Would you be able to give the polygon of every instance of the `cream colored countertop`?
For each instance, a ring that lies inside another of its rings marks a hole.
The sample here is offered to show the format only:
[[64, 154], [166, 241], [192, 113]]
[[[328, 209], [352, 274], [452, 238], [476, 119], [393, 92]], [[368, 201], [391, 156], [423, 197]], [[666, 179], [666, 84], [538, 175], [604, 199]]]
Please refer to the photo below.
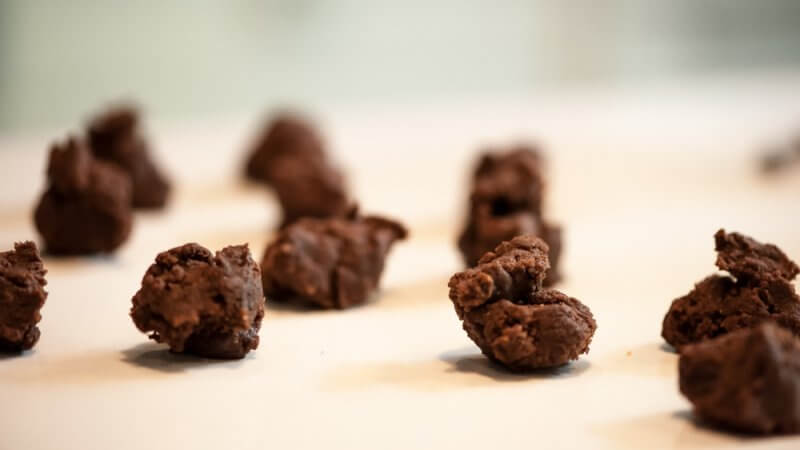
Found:
[[[392, 252], [380, 291], [367, 306], [340, 312], [302, 312], [270, 305], [262, 328], [260, 348], [241, 361], [217, 362], [172, 355], [136, 331], [127, 313], [144, 271], [159, 251], [193, 240], [213, 249], [246, 241], [259, 259], [277, 216], [275, 200], [257, 188], [241, 184], [235, 175], [253, 120], [230, 117], [186, 124], [150, 122], [149, 129], [160, 158], [178, 185], [170, 207], [161, 214], [138, 214], [132, 238], [115, 256], [94, 258], [46, 259], [50, 295], [43, 310], [42, 337], [35, 350], [20, 357], [0, 357], [0, 449], [70, 449], [485, 448], [551, 449], [556, 448], [798, 448], [800, 438], [755, 439], [721, 433], [696, 425], [677, 387], [677, 356], [663, 349], [659, 326], [670, 301], [714, 270], [713, 233], [722, 226], [777, 244], [800, 260], [800, 233], [797, 226], [800, 170], [764, 180], [755, 171], [752, 151], [788, 135], [793, 124], [800, 127], [799, 76], [749, 80], [701, 80], [691, 85], [639, 90], [544, 94], [437, 105], [332, 108], [318, 111], [337, 157], [348, 169], [364, 210], [394, 215], [410, 224], [411, 238]], [[549, 213], [566, 228], [565, 281], [558, 288], [591, 306], [599, 326], [588, 356], [552, 374], [509, 375], [488, 364], [462, 330], [447, 296], [447, 280], [461, 265], [454, 244], [467, 194], [462, 185], [473, 151], [482, 144], [515, 138], [536, 137], [545, 145], [550, 158]], [[16, 240], [35, 238], [29, 212], [41, 188], [46, 145], [56, 133], [0, 137], [0, 243], [5, 250]]]

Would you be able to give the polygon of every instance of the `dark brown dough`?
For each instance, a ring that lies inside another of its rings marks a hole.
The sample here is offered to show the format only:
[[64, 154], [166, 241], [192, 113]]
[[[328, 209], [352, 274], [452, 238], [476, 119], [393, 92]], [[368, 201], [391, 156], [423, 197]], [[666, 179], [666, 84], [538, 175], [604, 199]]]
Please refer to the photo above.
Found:
[[0, 351], [13, 352], [19, 352], [32, 348], [37, 342], [40, 336], [40, 331], [37, 325], [41, 319], [40, 310], [46, 301], [47, 293], [43, 288], [47, 283], [45, 277], [46, 271], [35, 244], [29, 241], [22, 243], [16, 243], [13, 251], [0, 252]]
[[738, 279], [751, 279], [755, 281], [780, 280], [792, 281], [800, 271], [797, 265], [792, 261], [777, 247], [771, 244], [762, 244], [751, 238], [738, 233], [727, 233], [723, 230], [719, 230], [715, 235], [715, 249], [717, 253], [716, 265], [722, 270], [726, 271]]
[[172, 352], [187, 353], [205, 357], [229, 359], [243, 358], [249, 351], [257, 348], [259, 343], [258, 333], [264, 313], [264, 300], [259, 267], [252, 259], [247, 245], [229, 246], [214, 254], [198, 244], [190, 243], [159, 254], [144, 276], [141, 288], [133, 298], [131, 316], [138, 329], [149, 334], [150, 339], [168, 344]]
[[36, 226], [45, 241], [46, 251], [55, 254], [89, 254], [101, 252], [111, 252], [127, 240], [131, 230], [133, 218], [131, 207], [131, 186], [129, 178], [115, 166], [93, 159], [85, 143], [75, 138], [70, 138], [65, 142], [52, 145], [47, 173], [49, 185], [36, 208], [34, 217]]
[[269, 185], [274, 189], [282, 208], [283, 214], [282, 227], [287, 225], [303, 217], [312, 217], [321, 218], [346, 216], [352, 207], [343, 173], [331, 163], [325, 151], [321, 138], [310, 123], [298, 117], [289, 115], [280, 115], [268, 125], [251, 152], [245, 171], [248, 178]]
[[468, 266], [474, 266], [482, 255], [490, 251], [501, 242], [510, 240], [517, 236], [524, 234], [535, 235], [546, 241], [550, 249], [549, 257], [552, 267], [545, 282], [549, 286], [561, 279], [558, 267], [562, 246], [561, 227], [546, 222], [542, 215], [544, 184], [542, 169], [543, 162], [539, 153], [536, 149], [525, 147], [518, 147], [505, 152], [484, 152], [474, 172], [469, 212], [465, 227], [459, 238], [458, 245]]
[[301, 218], [307, 217], [312, 218], [345, 217], [353, 207], [346, 192], [343, 174], [337, 169], [327, 165], [324, 161], [314, 159], [306, 160], [291, 158], [286, 158], [276, 162], [274, 166], [280, 169], [274, 176], [272, 185], [283, 211], [282, 226], [288, 225]]
[[280, 231], [274, 241], [267, 246], [262, 262], [263, 290], [270, 300], [301, 302], [328, 309], [342, 309], [363, 303], [378, 286], [388, 252], [395, 241], [407, 237], [407, 230], [398, 222], [374, 216], [360, 217], [354, 211], [350, 217], [321, 219], [304, 218]]
[[792, 281], [797, 273], [797, 267], [774, 245], [761, 243], [737, 233], [726, 233], [721, 229], [715, 235], [717, 253], [717, 266], [733, 275], [712, 275], [697, 284], [689, 294], [674, 300], [663, 321], [662, 335], [667, 342], [679, 350], [685, 345], [716, 337], [737, 329], [753, 327], [767, 320], [776, 322], [800, 336], [800, 302]]
[[131, 177], [133, 192], [132, 199], [134, 208], [161, 208], [165, 206], [170, 190], [170, 184], [166, 178], [153, 162], [146, 139], [142, 136], [139, 124], [139, 112], [131, 106], [120, 106], [111, 109], [94, 118], [88, 127], [89, 145], [95, 157], [117, 165]]
[[245, 168], [245, 174], [250, 179], [268, 184], [273, 184], [275, 177], [281, 174], [281, 170], [274, 166], [276, 162], [285, 158], [304, 160], [325, 160], [326, 158], [322, 140], [312, 125], [300, 117], [287, 114], [283, 114], [276, 117], [272, 122], [267, 125], [253, 147]]
[[[473, 211], [466, 227], [459, 238], [459, 247], [462, 252], [466, 263], [470, 266], [475, 265], [482, 255], [491, 250], [500, 242], [511, 240], [517, 236], [526, 234], [540, 237], [548, 244], [551, 263], [555, 268], [559, 264], [562, 245], [561, 226], [544, 223], [538, 215], [525, 212], [516, 213], [506, 216], [494, 216], [479, 207]], [[559, 281], [561, 277], [557, 269], [551, 269], [544, 283], [549, 286]]]
[[789, 332], [771, 323], [764, 323], [756, 327], [735, 331], [718, 338], [687, 346], [682, 350], [679, 362], [680, 390], [694, 406], [695, 414], [710, 423], [733, 430], [757, 434], [778, 433], [800, 433], [800, 341]]
[[578, 358], [581, 353], [588, 353], [591, 340], [597, 326], [590, 309], [577, 300], [552, 289], [542, 288], [549, 266], [547, 244], [541, 239], [531, 235], [523, 235], [502, 243], [481, 258], [477, 266], [456, 274], [449, 280], [450, 297], [466, 332], [487, 357], [514, 371], [519, 371], [560, 366]]
[[494, 152], [490, 151], [483, 154], [475, 170], [472, 198], [482, 203], [487, 203], [491, 204], [497, 215], [501, 216], [513, 211], [525, 211], [541, 216], [544, 190], [544, 182], [542, 172], [542, 157], [538, 149], [522, 146], [513, 148], [505, 152]]

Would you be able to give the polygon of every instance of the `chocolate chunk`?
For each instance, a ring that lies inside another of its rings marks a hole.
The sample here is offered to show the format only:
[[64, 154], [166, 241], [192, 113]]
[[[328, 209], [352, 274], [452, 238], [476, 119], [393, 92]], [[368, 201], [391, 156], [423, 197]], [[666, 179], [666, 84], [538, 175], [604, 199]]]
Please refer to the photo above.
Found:
[[229, 246], [214, 254], [198, 244], [190, 243], [159, 254], [144, 276], [141, 288], [133, 298], [132, 319], [139, 330], [150, 334], [150, 339], [168, 344], [172, 352], [187, 353], [205, 357], [229, 359], [243, 358], [250, 350], [255, 350], [260, 342], [258, 334], [264, 313], [264, 297], [261, 284], [259, 267], [252, 259], [247, 245]]
[[800, 271], [797, 265], [792, 261], [777, 247], [771, 244], [762, 244], [749, 237], [736, 233], [727, 233], [721, 229], [715, 235], [717, 258], [716, 264], [720, 269], [728, 272], [737, 278], [746, 278], [757, 280], [782, 279], [788, 281], [793, 280]]
[[680, 351], [685, 345], [716, 337], [735, 330], [754, 327], [765, 321], [774, 321], [800, 336], [800, 301], [791, 280], [797, 275], [797, 266], [791, 261], [774, 245], [761, 243], [737, 233], [728, 234], [721, 230], [715, 234], [717, 253], [717, 265], [733, 275], [713, 275], [698, 283], [689, 294], [674, 300], [663, 321], [662, 334], [665, 340]]
[[767, 322], [753, 328], [739, 330], [715, 339], [687, 346], [682, 351], [679, 362], [680, 389], [693, 405], [696, 415], [713, 424], [729, 429], [743, 432], [763, 434], [774, 433], [800, 433], [800, 341], [789, 332]]
[[283, 227], [303, 217], [345, 217], [352, 207], [347, 191], [345, 177], [329, 160], [321, 139], [311, 124], [300, 118], [288, 115], [278, 116], [268, 127], [256, 144], [246, 166], [246, 174], [250, 179], [267, 184], [275, 190], [283, 211]]
[[398, 222], [374, 216], [359, 217], [354, 210], [349, 217], [336, 217], [324, 219], [308, 218], [302, 219], [280, 231], [274, 241], [267, 246], [262, 262], [262, 270], [264, 293], [272, 300], [305, 303], [328, 309], [342, 309], [364, 303], [378, 285], [387, 255], [394, 242], [407, 236], [407, 230]]
[[152, 161], [147, 141], [142, 135], [139, 125], [139, 112], [131, 106], [120, 106], [109, 110], [93, 119], [88, 128], [88, 132], [90, 147], [95, 157], [117, 165], [131, 177], [133, 192], [132, 200], [134, 208], [162, 208], [166, 204], [170, 189], [169, 182]]
[[542, 159], [537, 150], [525, 147], [518, 147], [506, 152], [488, 152], [483, 155], [474, 173], [469, 212], [465, 227], [459, 238], [458, 244], [467, 265], [474, 266], [482, 255], [490, 251], [501, 242], [509, 240], [517, 236], [525, 234], [538, 236], [548, 243], [550, 250], [549, 256], [552, 268], [546, 280], [546, 285], [551, 285], [561, 278], [557, 269], [562, 247], [561, 228], [547, 222], [542, 215], [544, 184], [542, 172]]
[[131, 206], [131, 187], [129, 178], [115, 166], [93, 159], [84, 142], [70, 137], [66, 142], [54, 144], [51, 150], [48, 171], [49, 186], [40, 200], [35, 212], [35, 223], [46, 244], [46, 251], [55, 254], [87, 254], [113, 251], [128, 239], [133, 221]]
[[522, 235], [501, 244], [480, 259], [477, 266], [456, 274], [449, 280], [450, 297], [466, 332], [488, 358], [514, 371], [561, 366], [589, 351], [589, 345], [597, 326], [590, 310], [579, 301], [555, 290], [542, 288], [549, 266], [547, 245], [542, 239], [529, 235]]
[[36, 246], [32, 241], [22, 243], [16, 243], [13, 251], [0, 252], [0, 351], [13, 352], [19, 352], [32, 348], [37, 342], [40, 336], [40, 331], [37, 324], [41, 319], [40, 310], [44, 304], [48, 293], [43, 289], [47, 283], [45, 279], [46, 272]]

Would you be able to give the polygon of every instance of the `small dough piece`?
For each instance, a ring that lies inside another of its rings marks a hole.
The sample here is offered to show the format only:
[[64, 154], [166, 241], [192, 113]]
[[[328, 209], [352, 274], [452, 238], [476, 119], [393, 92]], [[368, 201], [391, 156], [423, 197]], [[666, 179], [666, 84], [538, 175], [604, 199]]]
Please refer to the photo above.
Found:
[[543, 159], [540, 152], [537, 148], [524, 146], [510, 148], [507, 152], [488, 151], [483, 154], [474, 172], [474, 182], [472, 194], [472, 199], [482, 203], [491, 203], [496, 214], [501, 216], [514, 211], [525, 211], [541, 216], [545, 183], [542, 174]]
[[139, 127], [140, 114], [134, 107], [122, 105], [112, 108], [94, 118], [88, 126], [89, 145], [95, 157], [118, 166], [132, 179], [132, 200], [134, 208], [153, 209], [163, 208], [167, 202], [171, 188], [168, 180], [153, 162], [148, 144]]
[[774, 280], [779, 279], [791, 281], [799, 274], [800, 268], [792, 261], [776, 246], [772, 244], [763, 244], [751, 238], [738, 233], [727, 233], [721, 228], [715, 235], [715, 249], [717, 253], [717, 259], [716, 264], [720, 269], [728, 272], [736, 278], [744, 278], [756, 281], [761, 280]]
[[561, 228], [546, 221], [542, 214], [543, 194], [545, 185], [542, 173], [543, 160], [538, 150], [531, 147], [519, 146], [504, 152], [489, 151], [483, 154], [474, 172], [469, 212], [465, 227], [459, 238], [458, 245], [468, 266], [474, 266], [480, 257], [491, 250], [501, 242], [510, 240], [517, 236], [525, 234], [538, 236], [546, 242], [550, 249], [549, 259], [552, 267], [545, 282], [549, 286], [561, 279], [558, 267], [562, 245]]
[[54, 144], [51, 150], [48, 171], [49, 186], [41, 198], [34, 215], [35, 224], [45, 243], [46, 251], [53, 254], [87, 254], [112, 252], [127, 240], [131, 231], [133, 218], [131, 206], [131, 186], [129, 177], [115, 166], [94, 159], [83, 141], [70, 137], [66, 142]]
[[[468, 223], [459, 240], [459, 246], [466, 262], [470, 266], [475, 265], [481, 256], [495, 247], [498, 243], [509, 240], [521, 235], [532, 235], [540, 237], [548, 244], [551, 264], [555, 268], [559, 262], [562, 246], [562, 231], [560, 226], [543, 222], [540, 216], [526, 212], [519, 212], [504, 216], [494, 216], [482, 207], [478, 206], [474, 210]], [[550, 269], [544, 285], [551, 286], [561, 279], [560, 273], [555, 269]]]
[[247, 245], [229, 246], [213, 255], [210, 251], [195, 243], [190, 243], [159, 254], [144, 276], [141, 288], [133, 298], [131, 314], [134, 323], [141, 332], [150, 333], [150, 339], [168, 344], [171, 351], [178, 353], [188, 353], [204, 357], [228, 359], [242, 358], [251, 350], [255, 350], [260, 342], [258, 334], [264, 313], [264, 299], [259, 268], [252, 258]]
[[44, 288], [47, 283], [45, 277], [46, 271], [36, 246], [33, 242], [28, 241], [21, 243], [16, 243], [13, 251], [0, 252], [0, 351], [9, 352], [19, 352], [30, 349], [36, 344], [40, 336], [40, 331], [37, 325], [41, 319], [40, 310], [44, 304], [48, 295]]
[[287, 114], [281, 114], [266, 126], [253, 147], [245, 167], [245, 175], [252, 180], [269, 184], [273, 184], [275, 178], [280, 175], [281, 170], [275, 166], [276, 162], [285, 158], [297, 159], [305, 161], [326, 159], [323, 143], [321, 138], [311, 123], [298, 116]]
[[292, 158], [287, 158], [276, 161], [275, 165], [279, 170], [274, 176], [272, 185], [283, 211], [282, 228], [304, 217], [315, 218], [346, 217], [353, 208], [347, 193], [343, 174], [337, 169], [318, 159], [305, 160]]
[[770, 323], [764, 323], [756, 327], [738, 330], [715, 339], [687, 346], [682, 350], [679, 362], [680, 389], [693, 405], [696, 416], [713, 424], [736, 431], [761, 434], [776, 433], [800, 433], [800, 341], [788, 331]]
[[324, 218], [331, 217], [345, 217], [353, 207], [348, 191], [344, 174], [329, 160], [321, 138], [311, 123], [297, 116], [285, 114], [278, 116], [267, 126], [251, 152], [244, 172], [249, 179], [266, 184], [274, 189], [283, 210], [282, 228], [304, 217]]
[[774, 321], [791, 330], [800, 337], [800, 301], [792, 284], [779, 280], [753, 285], [740, 283], [727, 276], [713, 275], [698, 283], [689, 294], [674, 301], [663, 322], [662, 335], [667, 342], [679, 350], [685, 345], [716, 337], [734, 330], [753, 327], [765, 321]]
[[385, 260], [394, 242], [406, 238], [408, 232], [401, 224], [392, 220], [374, 216], [361, 217], [354, 210], [349, 217], [320, 219], [304, 218], [280, 231], [275, 239], [266, 249], [262, 262], [263, 285], [265, 294], [272, 300], [304, 303], [327, 309], [343, 309], [364, 303], [372, 292], [377, 288], [384, 268]]
[[524, 235], [502, 243], [492, 252], [485, 254], [475, 267], [453, 275], [449, 283], [451, 300], [467, 334], [489, 358], [513, 371], [522, 371], [561, 366], [589, 351], [589, 345], [597, 326], [590, 309], [577, 300], [555, 290], [542, 288], [549, 266], [547, 244], [539, 237]]
[[718, 266], [732, 275], [712, 275], [698, 283], [690, 293], [673, 301], [663, 321], [662, 335], [667, 342], [680, 351], [685, 345], [716, 337], [735, 330], [754, 327], [765, 321], [774, 321], [800, 337], [800, 299], [791, 280], [797, 275], [797, 266], [791, 261], [774, 245], [761, 243], [737, 233], [728, 234], [721, 230], [715, 234]]

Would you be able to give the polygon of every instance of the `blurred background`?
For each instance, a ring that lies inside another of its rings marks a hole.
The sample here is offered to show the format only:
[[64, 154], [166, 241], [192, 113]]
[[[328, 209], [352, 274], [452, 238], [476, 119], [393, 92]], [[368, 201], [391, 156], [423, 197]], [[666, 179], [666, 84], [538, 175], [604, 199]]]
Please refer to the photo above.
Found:
[[[346, 171], [355, 196], [366, 211], [380, 211], [409, 219], [456, 224], [466, 198], [464, 184], [479, 149], [527, 140], [541, 144], [549, 158], [549, 207], [554, 217], [569, 220], [600, 214], [615, 224], [620, 216], [609, 207], [633, 201], [635, 193], [643, 205], [673, 205], [680, 216], [692, 201], [703, 211], [731, 204], [730, 211], [709, 216], [713, 226], [740, 220], [751, 226], [794, 228], [781, 204], [758, 201], [756, 214], [735, 205], [757, 188], [776, 189], [791, 197], [794, 187], [782, 189], [774, 184], [792, 182], [791, 170], [767, 186], [757, 177], [758, 157], [768, 149], [784, 146], [800, 132], [800, 2], [793, 0], [600, 0], [546, 1], [411, 0], [400, 2], [355, 0], [115, 1], [0, 0], [0, 164], [10, 188], [0, 190], [0, 205], [29, 209], [46, 183], [43, 176], [48, 146], [68, 133], [80, 133], [87, 120], [110, 102], [128, 99], [141, 105], [154, 156], [176, 182], [176, 206], [210, 198], [205, 192], [225, 192], [239, 176], [247, 149], [272, 111], [285, 107], [301, 109], [315, 120], [333, 156]], [[260, 190], [252, 200], [257, 206], [265, 203]]]
[[355, 0], [121, 1], [0, 0], [0, 132], [68, 126], [111, 99], [135, 98], [157, 117], [178, 118], [214, 117], [223, 114], [259, 111], [271, 105], [378, 104], [516, 93], [576, 86], [625, 86], [691, 77], [793, 71], [800, 65], [800, 2], [793, 0], [616, 0], [538, 1], [412, 0], [400, 2]]

